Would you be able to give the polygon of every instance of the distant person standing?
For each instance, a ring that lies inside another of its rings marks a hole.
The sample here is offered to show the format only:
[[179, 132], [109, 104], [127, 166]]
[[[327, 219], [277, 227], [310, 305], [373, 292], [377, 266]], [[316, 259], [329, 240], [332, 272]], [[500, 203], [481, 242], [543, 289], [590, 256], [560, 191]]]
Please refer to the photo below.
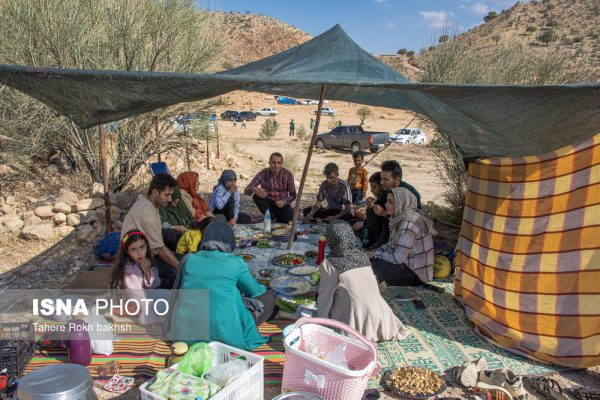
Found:
[[243, 129], [247, 129], [246, 122], [247, 121], [243, 118], [241, 118], [241, 124], [242, 122], [241, 127]]
[[289, 126], [289, 135], [290, 137], [295, 135], [295, 124], [293, 119], [291, 119]]
[[233, 127], [236, 127], [237, 126], [236, 119], [233, 115], [231, 118], [232, 124], [233, 122]]
[[309, 127], [310, 126], [311, 133], [313, 129], [314, 129], [315, 125], [315, 120], [312, 118], [311, 117], [310, 123]]

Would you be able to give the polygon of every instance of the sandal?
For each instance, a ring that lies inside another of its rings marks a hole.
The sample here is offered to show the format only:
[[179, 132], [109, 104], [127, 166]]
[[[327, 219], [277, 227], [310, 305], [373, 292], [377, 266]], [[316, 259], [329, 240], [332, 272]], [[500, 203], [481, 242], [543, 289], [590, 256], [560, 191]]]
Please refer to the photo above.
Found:
[[480, 372], [477, 387], [482, 387], [483, 384], [504, 389], [513, 400], [525, 400], [528, 396], [528, 392], [524, 389], [522, 376], [516, 374], [512, 371], [506, 368], [490, 371], [484, 371]]
[[450, 372], [455, 382], [456, 382], [463, 386], [468, 388], [475, 387], [478, 381], [479, 377], [479, 373], [487, 369], [487, 361], [482, 357], [474, 361], [465, 361], [462, 365], [452, 368]]
[[535, 389], [549, 398], [555, 400], [570, 400], [563, 392], [562, 388], [556, 380], [546, 377], [538, 377], [536, 378], [530, 378], [530, 382]]

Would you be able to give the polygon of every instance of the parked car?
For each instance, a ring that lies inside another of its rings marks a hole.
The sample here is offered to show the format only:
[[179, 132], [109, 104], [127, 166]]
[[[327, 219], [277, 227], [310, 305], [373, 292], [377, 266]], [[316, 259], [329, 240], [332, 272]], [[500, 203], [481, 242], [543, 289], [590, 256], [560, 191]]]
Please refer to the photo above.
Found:
[[239, 113], [240, 112], [229, 110], [226, 111], [220, 114], [220, 116], [222, 119], [229, 120], [233, 117], [236, 118]]
[[[327, 115], [334, 116], [336, 115], [336, 111], [334, 108], [330, 107], [323, 107], [322, 110], [322, 115]], [[318, 111], [319, 110], [315, 110], [315, 115]]]
[[389, 134], [386, 132], [367, 132], [359, 125], [354, 125], [350, 126], [339, 126], [327, 133], [318, 134], [316, 140], [316, 146], [321, 149], [328, 148], [350, 148], [352, 152], [361, 151], [367, 149], [372, 152], [376, 152], [386, 146], [389, 141]]
[[255, 113], [251, 111], [242, 111], [241, 113], [240, 111], [237, 117], [237, 120], [242, 121], [255, 121], [256, 119], [256, 113]]
[[390, 138], [390, 140], [396, 143], [403, 144], [426, 144], [426, 137], [422, 130], [418, 128], [404, 128], [399, 130], [394, 134]]
[[264, 108], [257, 112], [259, 113], [256, 114], [263, 116], [274, 116], [278, 114], [277, 110], [274, 108]]
[[202, 119], [202, 115], [199, 113], [190, 113], [192, 114], [181, 115], [175, 118], [174, 126], [177, 131], [182, 132], [186, 130], [186, 126], [189, 129], [191, 125], [198, 122]]
[[300, 104], [305, 105], [318, 105], [318, 101], [309, 99], [304, 100], [300, 101]]

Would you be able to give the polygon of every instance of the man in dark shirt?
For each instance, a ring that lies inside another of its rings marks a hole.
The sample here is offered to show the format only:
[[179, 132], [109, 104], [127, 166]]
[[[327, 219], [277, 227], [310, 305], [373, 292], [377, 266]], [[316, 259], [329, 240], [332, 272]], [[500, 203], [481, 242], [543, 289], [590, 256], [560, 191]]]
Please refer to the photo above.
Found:
[[276, 152], [271, 154], [269, 161], [269, 167], [262, 170], [256, 175], [244, 191], [244, 195], [252, 195], [254, 202], [262, 214], [264, 214], [269, 207], [271, 216], [279, 222], [287, 224], [293, 217], [293, 209], [291, 205], [296, 198], [296, 190], [293, 176], [291, 172], [283, 167], [283, 157], [280, 153]]
[[[317, 196], [317, 200], [314, 206], [305, 208], [302, 213], [309, 219], [317, 218], [322, 219], [326, 222], [330, 222], [337, 219], [342, 219], [348, 221], [352, 218], [351, 209], [352, 201], [352, 197], [349, 185], [344, 181], [339, 178], [339, 171], [338, 166], [334, 163], [330, 163], [325, 166], [323, 173], [326, 179], [320, 186], [319, 192]], [[323, 201], [327, 201], [327, 207], [321, 207]]]
[[370, 232], [370, 237], [375, 238], [375, 242], [369, 249], [375, 249], [388, 242], [390, 233], [389, 228], [389, 219], [386, 214], [385, 209], [385, 204], [387, 200], [387, 195], [391, 188], [402, 187], [407, 189], [417, 197], [418, 208], [421, 209], [420, 195], [416, 189], [411, 185], [402, 180], [402, 170], [400, 164], [394, 160], [387, 160], [382, 163], [381, 168], [381, 184], [383, 191], [372, 207], [367, 209], [367, 214], [368, 228]]

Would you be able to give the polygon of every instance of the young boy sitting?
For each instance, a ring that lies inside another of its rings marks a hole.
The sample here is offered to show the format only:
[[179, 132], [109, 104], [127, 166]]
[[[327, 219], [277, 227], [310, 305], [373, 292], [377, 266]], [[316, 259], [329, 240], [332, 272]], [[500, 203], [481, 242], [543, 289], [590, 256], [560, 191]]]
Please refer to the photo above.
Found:
[[355, 166], [349, 170], [348, 181], [352, 194], [353, 204], [360, 204], [365, 197], [368, 187], [368, 175], [366, 169], [362, 165], [364, 161], [364, 154], [359, 151], [354, 153], [353, 154], [353, 161]]

